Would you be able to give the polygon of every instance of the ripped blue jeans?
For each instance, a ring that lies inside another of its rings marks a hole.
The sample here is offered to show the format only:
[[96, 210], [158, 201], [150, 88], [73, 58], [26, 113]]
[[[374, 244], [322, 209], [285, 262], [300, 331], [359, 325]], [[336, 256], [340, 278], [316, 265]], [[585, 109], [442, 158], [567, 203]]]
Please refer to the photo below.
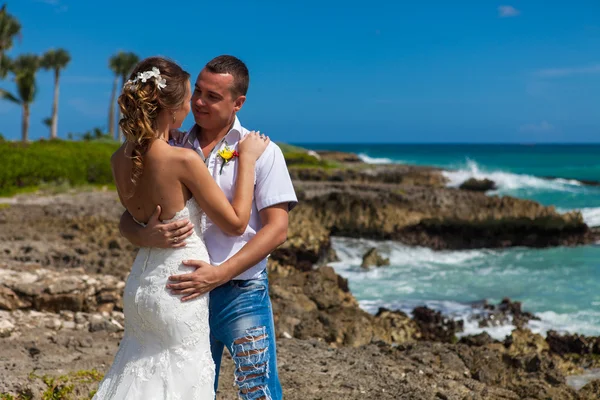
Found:
[[217, 392], [220, 366], [224, 347], [228, 349], [235, 363], [235, 383], [238, 388], [239, 398], [245, 400], [282, 400], [282, 392], [277, 371], [275, 334], [271, 303], [269, 296], [267, 273], [263, 271], [257, 279], [247, 280], [233, 280], [213, 290], [210, 294], [210, 313], [211, 349], [216, 368], [215, 387]]

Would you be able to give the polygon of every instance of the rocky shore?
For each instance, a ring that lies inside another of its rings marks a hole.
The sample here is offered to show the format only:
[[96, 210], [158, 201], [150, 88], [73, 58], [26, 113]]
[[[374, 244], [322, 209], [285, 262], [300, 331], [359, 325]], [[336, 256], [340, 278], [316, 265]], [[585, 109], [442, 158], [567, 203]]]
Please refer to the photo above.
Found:
[[[489, 335], [461, 336], [462, 324], [421, 306], [410, 315], [382, 308], [374, 315], [361, 310], [343, 278], [326, 265], [337, 257], [330, 244], [331, 235], [393, 240], [442, 250], [486, 247], [579, 245], [596, 240], [596, 232], [587, 227], [578, 213], [562, 214], [531, 201], [486, 195], [478, 190], [446, 188], [444, 177], [437, 169], [407, 166], [368, 166], [345, 154], [321, 154], [338, 161], [340, 168], [290, 168], [302, 203], [290, 214], [289, 239], [269, 260], [270, 288], [279, 344], [279, 366], [286, 399], [600, 399], [600, 381], [592, 381], [577, 391], [567, 384], [567, 377], [600, 366], [600, 339], [551, 333], [545, 338], [527, 331], [527, 321], [536, 318], [508, 299], [494, 306], [482, 301], [480, 326], [511, 322], [519, 327], [503, 341], [495, 341]], [[48, 196], [32, 195], [4, 200], [0, 210], [0, 394], [0, 398], [57, 398], [89, 398], [99, 378], [111, 362], [123, 332], [122, 289], [136, 250], [119, 235], [117, 224], [122, 208], [114, 191], [89, 191]], [[232, 382], [232, 362], [224, 362], [219, 399], [237, 398]]]

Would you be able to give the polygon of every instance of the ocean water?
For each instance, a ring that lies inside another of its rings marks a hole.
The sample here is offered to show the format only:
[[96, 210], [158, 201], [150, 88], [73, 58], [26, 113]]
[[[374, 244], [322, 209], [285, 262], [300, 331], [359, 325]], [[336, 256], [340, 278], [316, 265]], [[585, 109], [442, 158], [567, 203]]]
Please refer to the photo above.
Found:
[[[380, 242], [334, 237], [333, 244], [341, 260], [333, 265], [342, 276], [349, 279], [350, 287], [363, 308], [373, 313], [382, 306], [409, 312], [418, 305], [425, 305], [466, 321], [465, 335], [483, 331], [468, 318], [477, 311], [470, 304], [483, 300], [498, 302], [504, 297], [523, 302], [524, 309], [536, 313], [542, 320], [530, 322], [531, 329], [542, 334], [551, 329], [563, 332], [600, 335], [600, 245], [540, 249], [515, 248], [502, 250], [435, 251], [425, 248], [408, 247], [396, 242]], [[600, 226], [600, 187], [582, 185], [578, 180], [600, 180], [600, 145], [344, 145], [302, 144], [307, 148], [318, 150], [333, 150], [355, 152], [368, 163], [403, 163], [441, 167], [449, 180], [449, 186], [457, 186], [471, 177], [493, 179], [499, 187], [489, 195], [507, 195], [535, 200], [543, 204], [555, 206], [558, 211], [580, 210], [589, 226]], [[390, 258], [392, 266], [365, 271], [360, 268], [362, 255], [369, 247], [377, 247], [383, 255]], [[509, 325], [484, 329], [500, 340], [514, 328]]]

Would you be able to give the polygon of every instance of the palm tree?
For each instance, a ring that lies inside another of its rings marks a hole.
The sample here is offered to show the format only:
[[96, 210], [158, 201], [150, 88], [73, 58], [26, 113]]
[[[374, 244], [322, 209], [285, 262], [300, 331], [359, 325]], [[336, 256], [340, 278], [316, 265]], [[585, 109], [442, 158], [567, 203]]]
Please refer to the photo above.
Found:
[[41, 67], [47, 70], [54, 70], [54, 97], [52, 109], [52, 116], [51, 139], [57, 139], [58, 116], [59, 86], [60, 71], [67, 66], [71, 59], [69, 53], [63, 49], [58, 49], [56, 50], [50, 50], [44, 54], [41, 60]]
[[1, 79], [5, 78], [8, 73], [11, 69], [11, 61], [8, 56], [5, 55], [0, 58], [0, 77]]
[[40, 59], [37, 55], [29, 54], [18, 56], [11, 64], [11, 70], [15, 76], [15, 81], [17, 88], [17, 95], [14, 95], [0, 88], [0, 97], [17, 104], [21, 106], [23, 111], [22, 118], [22, 142], [28, 142], [30, 111], [30, 104], [34, 101], [37, 90], [35, 76], [39, 68], [39, 63]]
[[124, 86], [128, 76], [139, 61], [139, 57], [135, 54], [131, 52], [125, 52], [121, 51], [109, 59], [109, 66], [115, 75], [112, 91], [109, 112], [109, 132], [112, 138], [114, 134], [115, 140], [122, 141], [123, 137], [122, 131], [119, 129], [117, 123], [118, 137], [117, 137], [113, 128], [115, 125], [115, 118], [114, 113], [116, 98], [117, 86], [120, 77], [121, 79], [121, 87]]
[[8, 72], [7, 63], [5, 59], [5, 53], [12, 48], [13, 38], [20, 36], [21, 27], [19, 22], [11, 15], [6, 10], [6, 5], [3, 5], [0, 9], [0, 78], [4, 78]]

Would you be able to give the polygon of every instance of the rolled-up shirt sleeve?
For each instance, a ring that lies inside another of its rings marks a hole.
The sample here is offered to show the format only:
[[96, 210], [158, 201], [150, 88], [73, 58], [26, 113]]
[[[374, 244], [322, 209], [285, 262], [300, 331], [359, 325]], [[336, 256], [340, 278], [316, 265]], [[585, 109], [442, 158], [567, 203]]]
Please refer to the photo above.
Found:
[[271, 206], [287, 202], [289, 211], [297, 205], [297, 198], [282, 151], [276, 144], [270, 142], [269, 146], [257, 161], [256, 171], [255, 200], [258, 211]]

